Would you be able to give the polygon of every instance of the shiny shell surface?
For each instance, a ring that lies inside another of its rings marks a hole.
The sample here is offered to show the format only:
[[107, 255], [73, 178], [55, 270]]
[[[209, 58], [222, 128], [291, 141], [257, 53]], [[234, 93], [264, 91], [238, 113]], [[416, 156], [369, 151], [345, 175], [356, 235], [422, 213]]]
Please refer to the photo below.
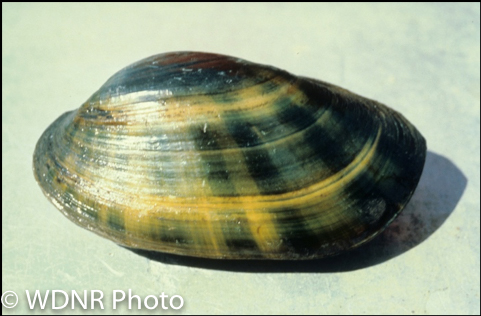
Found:
[[38, 141], [34, 155], [34, 174], [44, 193], [65, 216], [75, 223], [117, 243], [129, 247], [198, 257], [236, 259], [308, 259], [329, 256], [360, 245], [376, 236], [400, 213], [414, 192], [422, 172], [426, 153], [425, 140], [412, 124], [394, 110], [329, 83], [296, 76], [279, 69], [223, 55], [194, 52], [177, 52], [157, 55], [139, 61], [117, 72], [78, 109], [64, 114], [51, 124]]

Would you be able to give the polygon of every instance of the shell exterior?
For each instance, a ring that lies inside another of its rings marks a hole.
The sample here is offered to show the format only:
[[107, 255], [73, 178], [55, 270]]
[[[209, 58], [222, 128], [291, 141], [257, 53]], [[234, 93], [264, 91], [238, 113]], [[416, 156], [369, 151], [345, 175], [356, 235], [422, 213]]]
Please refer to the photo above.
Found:
[[44, 193], [62, 213], [75, 223], [115, 242], [130, 247], [200, 257], [237, 259], [309, 259], [332, 255], [364, 243], [378, 234], [397, 216], [412, 196], [423, 169], [426, 151], [425, 139], [402, 115], [383, 105], [328, 83], [295, 76], [279, 69], [223, 55], [193, 52], [177, 52], [152, 56], [126, 67], [114, 75], [77, 110], [63, 114], [41, 136], [34, 153], [34, 174]]

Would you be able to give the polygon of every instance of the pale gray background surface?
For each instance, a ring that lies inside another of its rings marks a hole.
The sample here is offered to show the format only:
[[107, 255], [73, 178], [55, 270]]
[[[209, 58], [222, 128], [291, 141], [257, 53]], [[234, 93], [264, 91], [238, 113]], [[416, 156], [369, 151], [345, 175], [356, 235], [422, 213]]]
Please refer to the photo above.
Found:
[[[29, 311], [24, 290], [103, 290], [105, 312], [112, 312], [111, 290], [131, 290], [141, 296], [166, 294], [183, 296], [185, 304], [179, 313], [396, 313], [417, 314], [460, 313], [480, 313], [480, 20], [480, 4], [345, 4], [341, 5], [243, 4], [126, 4], [2, 4], [2, 291], [15, 290], [21, 299], [14, 309], [2, 309], [3, 313], [40, 313], [40, 309]], [[35, 144], [41, 134], [60, 114], [78, 107], [115, 72], [131, 63], [154, 54], [177, 50], [193, 50], [221, 53], [276, 66], [294, 73], [327, 81], [382, 102], [404, 114], [426, 137], [429, 150], [424, 174], [412, 201], [390, 228], [371, 244], [336, 258], [298, 263], [222, 263], [132, 252], [70, 223], [45, 197], [33, 178], [32, 157]], [[113, 313], [134, 313], [124, 304]], [[69, 307], [58, 313], [83, 313], [80, 307], [72, 311]], [[153, 311], [142, 309], [143, 313], [165, 313], [160, 307]]]

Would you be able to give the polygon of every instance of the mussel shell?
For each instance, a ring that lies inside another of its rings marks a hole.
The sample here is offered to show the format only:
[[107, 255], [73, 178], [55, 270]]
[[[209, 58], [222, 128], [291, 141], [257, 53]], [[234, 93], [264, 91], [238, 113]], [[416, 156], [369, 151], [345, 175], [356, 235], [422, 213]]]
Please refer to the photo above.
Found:
[[423, 169], [426, 151], [425, 139], [401, 114], [375, 101], [370, 100], [328, 83], [296, 76], [276, 68], [222, 55], [192, 52], [177, 52], [152, 56], [126, 67], [114, 75], [77, 110], [63, 114], [41, 136], [34, 153], [34, 174], [44, 193], [71, 221], [117, 243], [130, 247], [199, 257], [257, 259], [307, 259], [328, 256], [357, 246], [371, 239], [385, 228], [400, 212], [413, 194]]

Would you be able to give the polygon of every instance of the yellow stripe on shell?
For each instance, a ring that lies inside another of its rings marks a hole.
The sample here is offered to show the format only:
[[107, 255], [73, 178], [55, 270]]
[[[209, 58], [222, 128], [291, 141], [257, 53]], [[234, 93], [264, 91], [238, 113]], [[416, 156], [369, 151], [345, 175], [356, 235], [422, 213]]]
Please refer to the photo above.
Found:
[[368, 140], [360, 152], [352, 162], [341, 171], [311, 186], [295, 191], [281, 194], [261, 196], [260, 195], [252, 196], [243, 196], [221, 197], [211, 196], [203, 198], [199, 197], [194, 204], [189, 203], [190, 198], [178, 197], [171, 197], [149, 196], [144, 199], [148, 201], [155, 201], [159, 204], [169, 206], [173, 205], [194, 206], [207, 209], [214, 209], [220, 206], [227, 209], [235, 209], [241, 205], [250, 205], [249, 209], [255, 209], [272, 208], [277, 206], [282, 207], [291, 207], [299, 204], [310, 205], [305, 203], [312, 199], [312, 197], [322, 194], [329, 194], [340, 191], [347, 183], [352, 181], [363, 171], [365, 171], [365, 166], [369, 164], [375, 152], [381, 133], [381, 127], [379, 127], [376, 137]]
[[[124, 210], [126, 227], [129, 232], [142, 232], [142, 226], [149, 226], [156, 214], [161, 214], [162, 219], [168, 219], [184, 227], [192, 225], [191, 229], [199, 242], [202, 235], [195, 235], [201, 232], [209, 234], [210, 244], [205, 244], [206, 240], [198, 246], [199, 253], [208, 251], [210, 256], [219, 256], [228, 252], [224, 236], [214, 231], [212, 224], [224, 222], [226, 216], [235, 217], [235, 211], [225, 212], [227, 210], [241, 210], [246, 214], [249, 226], [256, 243], [266, 256], [275, 255], [279, 239], [274, 222], [277, 217], [283, 215], [275, 213], [276, 209], [284, 209], [288, 208], [303, 209], [314, 214], [303, 214], [319, 220], [306, 221], [307, 225], [313, 232], [325, 227], [334, 228], [344, 223], [339, 221], [339, 214], [332, 212], [313, 213], [323, 209], [339, 209], [339, 203], [336, 199], [348, 184], [355, 180], [361, 173], [366, 172], [366, 166], [372, 161], [381, 133], [381, 128], [379, 128], [376, 137], [370, 139], [352, 162], [344, 169], [332, 176], [316, 184], [301, 190], [273, 196], [214, 197], [210, 196], [199, 196], [191, 198], [169, 197], [161, 197], [155, 196], [150, 199], [142, 199], [137, 201], [129, 208]], [[135, 218], [142, 208], [148, 206], [156, 205], [160, 207], [142, 219]], [[332, 196], [335, 199], [320, 199], [320, 196]], [[139, 227], [131, 226], [130, 221], [136, 221]], [[162, 247], [170, 249], [168, 245], [157, 245]], [[348, 214], [342, 218], [349, 219]], [[201, 249], [203, 245], [207, 249]], [[321, 201], [322, 207], [318, 206]]]

